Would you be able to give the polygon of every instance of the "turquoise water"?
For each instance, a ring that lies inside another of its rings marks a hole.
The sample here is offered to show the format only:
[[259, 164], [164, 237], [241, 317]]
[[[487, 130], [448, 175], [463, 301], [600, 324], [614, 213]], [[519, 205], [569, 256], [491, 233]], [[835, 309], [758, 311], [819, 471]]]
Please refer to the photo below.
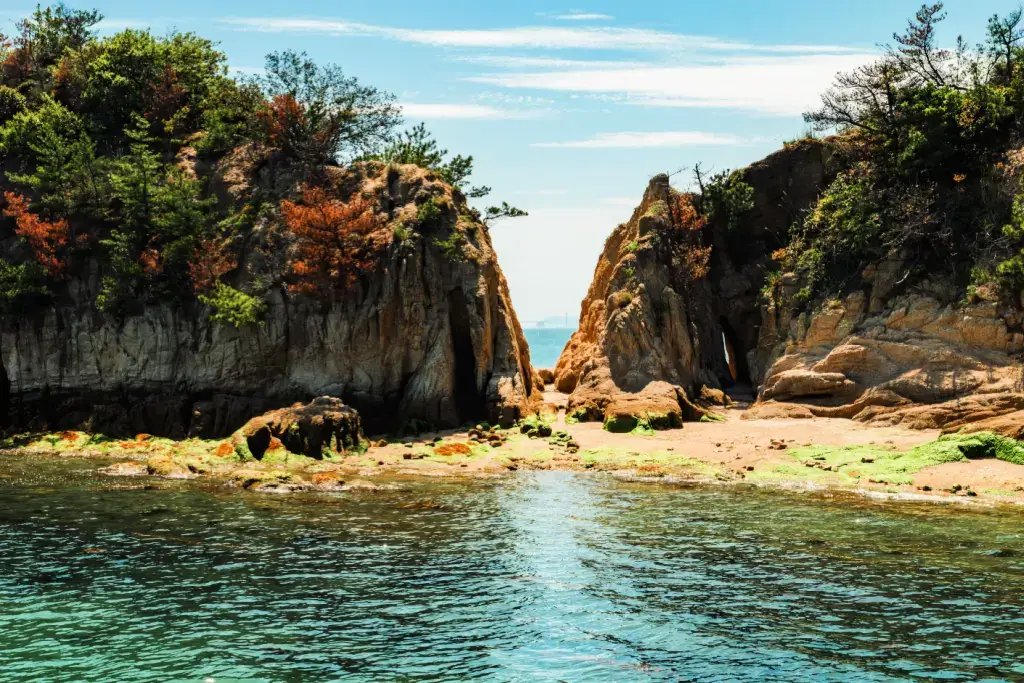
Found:
[[0, 680], [12, 681], [756, 681], [1024, 680], [1024, 519], [1018, 511], [976, 511], [728, 488], [673, 488], [619, 483], [605, 478], [544, 471], [486, 483], [403, 483], [397, 491], [285, 496], [232, 491], [186, 482], [104, 479], [90, 472], [94, 464], [76, 461], [28, 461], [0, 456]]
[[532, 365], [537, 368], [554, 368], [560, 355], [575, 329], [563, 328], [526, 328], [524, 334], [530, 348]]

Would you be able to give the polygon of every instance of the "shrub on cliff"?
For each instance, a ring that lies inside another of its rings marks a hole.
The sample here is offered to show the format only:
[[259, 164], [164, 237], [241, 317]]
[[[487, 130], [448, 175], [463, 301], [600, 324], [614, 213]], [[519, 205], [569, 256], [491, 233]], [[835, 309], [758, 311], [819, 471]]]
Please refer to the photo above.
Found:
[[303, 53], [286, 51], [266, 56], [265, 75], [255, 81], [269, 101], [259, 112], [267, 141], [295, 159], [311, 172], [326, 164], [332, 164], [373, 152], [388, 140], [401, 120], [393, 95], [362, 84], [355, 78], [347, 77], [338, 65], [318, 66]]
[[1024, 131], [1024, 89], [1022, 12], [991, 18], [986, 43], [971, 51], [961, 39], [953, 51], [937, 47], [936, 30], [945, 16], [941, 2], [923, 6], [877, 62], [838, 76], [834, 87], [824, 94], [821, 107], [804, 116], [819, 131], [835, 131], [841, 134], [830, 141], [836, 175], [811, 211], [791, 229], [781, 268], [799, 275], [801, 287], [795, 303], [823, 299], [862, 286], [865, 267], [885, 260], [898, 263], [904, 272], [899, 284], [910, 284], [924, 277], [939, 278], [964, 290], [973, 277], [995, 278], [1007, 297], [1018, 302], [1024, 279], [1020, 255], [1024, 246], [1024, 230], [1018, 230], [1020, 216], [1013, 211], [1021, 166], [1015, 161]]
[[297, 237], [296, 257], [292, 265], [294, 281], [290, 286], [292, 291], [308, 294], [326, 295], [345, 291], [354, 284], [360, 274], [369, 271], [373, 265], [373, 247], [369, 236], [380, 224], [369, 202], [357, 196], [344, 203], [331, 198], [322, 187], [313, 187], [304, 192], [301, 203], [285, 200], [282, 204], [282, 214], [286, 224]]
[[[437, 172], [444, 181], [466, 193], [469, 198], [481, 199], [491, 194], [491, 188], [486, 186], [468, 186], [469, 179], [473, 171], [473, 157], [457, 155], [448, 159], [448, 149], [442, 149], [427, 130], [424, 123], [420, 124], [390, 139], [387, 145], [378, 153], [369, 155], [368, 159], [383, 161], [390, 164], [412, 164]], [[485, 222], [492, 222], [506, 218], [525, 217], [528, 213], [503, 201], [500, 206], [490, 206], [485, 208], [482, 215], [477, 211], [477, 216]]]

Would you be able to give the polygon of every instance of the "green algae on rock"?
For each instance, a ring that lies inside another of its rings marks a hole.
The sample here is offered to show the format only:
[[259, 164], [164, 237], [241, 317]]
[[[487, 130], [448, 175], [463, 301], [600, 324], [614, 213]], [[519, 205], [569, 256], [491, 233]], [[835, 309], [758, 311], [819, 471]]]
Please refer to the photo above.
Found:
[[872, 445], [861, 445], [841, 447], [810, 446], [794, 449], [791, 454], [807, 466], [835, 473], [841, 477], [856, 481], [863, 479], [874, 483], [908, 485], [913, 482], [912, 476], [925, 468], [952, 462], [960, 462], [974, 459], [995, 458], [1016, 464], [1024, 465], [1024, 444], [992, 433], [944, 435], [935, 441], [917, 446], [905, 452], [895, 451]]

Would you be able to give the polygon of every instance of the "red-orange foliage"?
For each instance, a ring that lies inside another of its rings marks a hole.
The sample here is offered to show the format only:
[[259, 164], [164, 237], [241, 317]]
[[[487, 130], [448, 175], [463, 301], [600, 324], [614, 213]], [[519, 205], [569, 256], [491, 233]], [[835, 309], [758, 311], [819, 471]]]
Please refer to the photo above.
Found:
[[144, 273], [151, 276], [158, 275], [163, 272], [163, 263], [160, 254], [156, 248], [148, 247], [140, 254], [140, 263], [143, 269]]
[[58, 278], [62, 277], [67, 267], [65, 250], [69, 239], [69, 227], [66, 220], [48, 221], [44, 220], [29, 210], [28, 201], [24, 196], [13, 192], [5, 192], [4, 195], [7, 205], [3, 212], [5, 216], [16, 219], [16, 233], [28, 243], [32, 249], [36, 260], [51, 277]]
[[677, 251], [682, 273], [690, 284], [705, 277], [710, 269], [710, 259], [712, 248], [703, 246], [701, 240], [701, 231], [707, 226], [707, 218], [698, 212], [694, 206], [692, 196], [682, 194], [674, 196], [670, 209], [673, 225], [682, 240]]
[[290, 287], [295, 292], [319, 294], [346, 289], [354, 284], [359, 274], [373, 268], [372, 251], [369, 236], [378, 226], [378, 221], [369, 202], [359, 197], [345, 203], [330, 198], [322, 187], [305, 190], [302, 205], [286, 200], [282, 202], [282, 214], [287, 225], [297, 238], [297, 258], [292, 265], [292, 270], [298, 281]]
[[701, 230], [707, 225], [707, 218], [699, 213], [693, 204], [693, 200], [692, 196], [683, 194], [674, 195], [671, 210], [673, 224], [677, 230], [684, 231], [690, 231]]
[[213, 289], [219, 279], [224, 275], [237, 267], [237, 259], [226, 251], [221, 245], [212, 240], [204, 240], [194, 252], [189, 265], [189, 277], [195, 292], [200, 293]]
[[4, 83], [13, 87], [25, 81], [30, 73], [32, 66], [31, 56], [28, 50], [20, 47], [8, 51], [0, 69], [2, 71]]
[[290, 94], [277, 95], [271, 102], [265, 104], [263, 109], [258, 112], [258, 117], [264, 127], [268, 141], [272, 145], [280, 147], [286, 147], [295, 139], [297, 130], [305, 127], [305, 114], [304, 107]]
[[158, 82], [152, 86], [152, 90], [150, 102], [150, 107], [145, 116], [150, 121], [157, 124], [164, 124], [172, 119], [185, 105], [187, 101], [188, 93], [180, 83], [176, 70], [167, 65], [163, 71]]

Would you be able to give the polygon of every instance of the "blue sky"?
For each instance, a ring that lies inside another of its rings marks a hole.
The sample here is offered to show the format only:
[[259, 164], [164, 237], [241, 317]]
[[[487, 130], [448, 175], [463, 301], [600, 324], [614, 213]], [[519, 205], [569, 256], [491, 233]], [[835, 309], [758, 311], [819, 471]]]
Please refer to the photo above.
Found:
[[[475, 182], [493, 186], [495, 200], [505, 199], [531, 212], [531, 217], [497, 224], [491, 232], [522, 321], [567, 314], [575, 321], [605, 238], [615, 225], [627, 219], [652, 174], [690, 168], [698, 160], [714, 170], [741, 167], [766, 155], [805, 130], [800, 113], [812, 105], [835, 71], [862, 64], [920, 5], [920, 0], [792, 0], [785, 2], [762, 0], [650, 0], [646, 2], [509, 2], [394, 0], [388, 2], [231, 0], [146, 3], [113, 0], [93, 3], [69, 2], [71, 6], [99, 8], [107, 18], [104, 31], [127, 27], [194, 31], [220, 42], [233, 68], [245, 73], [259, 69], [267, 52], [290, 48], [306, 51], [318, 61], [339, 63], [350, 75], [397, 94], [411, 125], [424, 120], [446, 148], [476, 158]], [[1016, 3], [990, 0], [949, 0], [942, 39], [950, 44], [960, 32], [973, 43], [981, 39], [987, 16], [1008, 11]], [[28, 6], [3, 10], [11, 19], [27, 14]], [[677, 186], [688, 186], [688, 173], [673, 176]]]

